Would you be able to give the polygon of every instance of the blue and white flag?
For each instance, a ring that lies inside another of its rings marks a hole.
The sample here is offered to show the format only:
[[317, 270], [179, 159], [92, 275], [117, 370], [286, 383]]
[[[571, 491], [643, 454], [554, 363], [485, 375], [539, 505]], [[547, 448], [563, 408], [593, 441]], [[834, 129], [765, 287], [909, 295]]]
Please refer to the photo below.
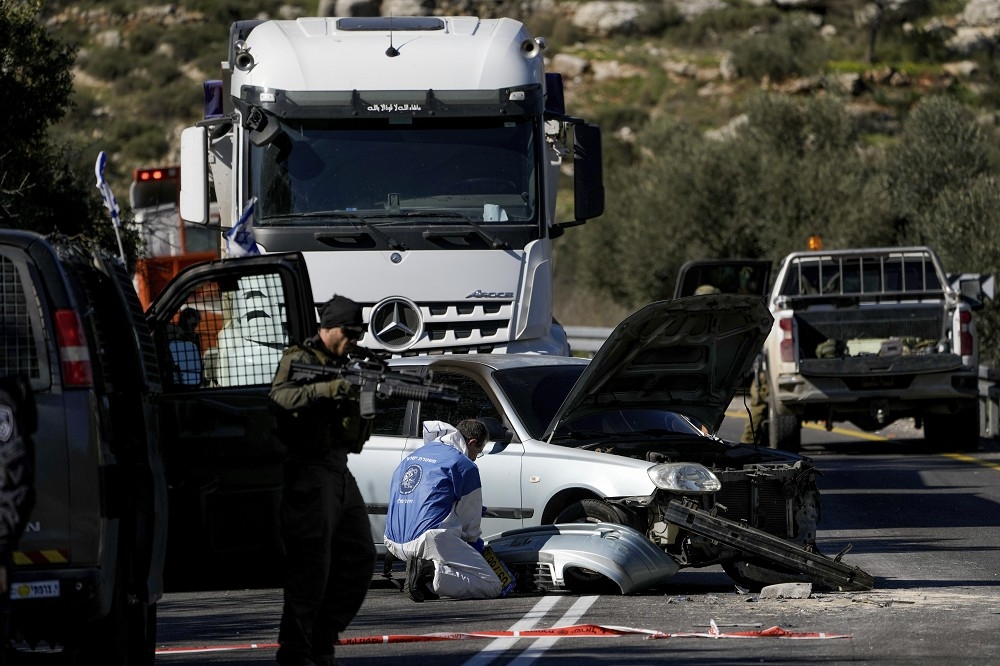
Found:
[[104, 151], [100, 151], [95, 165], [96, 181], [96, 186], [101, 193], [104, 201], [104, 205], [109, 211], [111, 215], [113, 225], [116, 229], [120, 228], [120, 209], [115, 197], [110, 187], [104, 177], [104, 172], [107, 161], [107, 157]]
[[104, 151], [100, 151], [95, 164], [96, 186], [101, 193], [105, 207], [110, 211], [113, 226], [119, 250], [119, 257], [124, 262], [125, 260], [124, 251], [120, 233], [120, 209], [116, 199], [110, 187], [104, 177], [104, 172], [107, 161], [107, 157]]
[[237, 257], [259, 255], [260, 251], [256, 243], [253, 233], [253, 214], [256, 201], [256, 196], [249, 201], [237, 223], [225, 233], [226, 253], [228, 257]]

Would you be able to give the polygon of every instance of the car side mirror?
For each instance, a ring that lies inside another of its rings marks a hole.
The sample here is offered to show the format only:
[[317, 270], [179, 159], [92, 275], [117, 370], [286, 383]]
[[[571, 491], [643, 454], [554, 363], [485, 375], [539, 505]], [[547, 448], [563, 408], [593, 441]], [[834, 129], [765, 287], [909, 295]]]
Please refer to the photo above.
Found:
[[484, 417], [478, 419], [487, 427], [488, 437], [493, 444], [491, 449], [486, 453], [489, 455], [500, 453], [509, 445], [513, 438], [513, 432], [505, 427], [498, 419], [490, 417]]

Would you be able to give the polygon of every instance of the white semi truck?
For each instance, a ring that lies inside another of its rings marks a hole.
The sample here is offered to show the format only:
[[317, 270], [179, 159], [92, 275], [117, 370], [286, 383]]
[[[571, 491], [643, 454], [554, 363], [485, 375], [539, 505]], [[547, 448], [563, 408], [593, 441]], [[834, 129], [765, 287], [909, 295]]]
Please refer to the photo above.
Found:
[[[513, 20], [464, 17], [330, 18], [234, 22], [222, 80], [206, 82], [206, 118], [182, 134], [181, 218], [189, 222], [208, 222], [210, 201], [218, 201], [223, 230], [234, 225], [252, 202], [254, 239], [263, 253], [293, 250], [304, 252], [317, 303], [338, 292], [362, 303], [369, 330], [362, 344], [397, 355], [462, 352], [508, 352], [569, 353], [565, 333], [552, 319], [552, 238], [604, 212], [600, 128], [564, 113], [561, 76], [543, 71], [544, 40], [532, 37], [522, 23]], [[558, 222], [555, 207], [560, 170], [573, 158], [574, 208], [571, 221]]]

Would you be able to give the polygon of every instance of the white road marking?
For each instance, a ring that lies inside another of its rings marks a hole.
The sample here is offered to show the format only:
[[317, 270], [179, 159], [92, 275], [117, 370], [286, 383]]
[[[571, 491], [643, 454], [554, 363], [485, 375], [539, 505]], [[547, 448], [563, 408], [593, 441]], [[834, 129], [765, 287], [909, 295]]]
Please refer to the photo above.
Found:
[[[510, 627], [507, 631], [520, 631], [532, 629], [558, 602], [561, 597], [554, 595], [548, 595], [541, 598], [537, 604], [517, 622]], [[507, 650], [515, 645], [520, 638], [499, 638], [492, 641], [487, 645], [476, 655], [465, 662], [464, 666], [485, 666], [491, 663]]]
[[[559, 637], [545, 637], [538, 639], [527, 649], [511, 662], [509, 666], [528, 666], [541, 656], [546, 650], [555, 644]], [[579, 623], [580, 619], [594, 602], [600, 597], [597, 596], [586, 596], [578, 599], [554, 626], [571, 626]]]

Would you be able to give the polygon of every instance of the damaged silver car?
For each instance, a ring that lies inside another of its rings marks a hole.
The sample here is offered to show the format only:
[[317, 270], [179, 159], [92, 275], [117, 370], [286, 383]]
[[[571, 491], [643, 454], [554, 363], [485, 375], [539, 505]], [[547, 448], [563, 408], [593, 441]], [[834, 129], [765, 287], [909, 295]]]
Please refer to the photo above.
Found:
[[[476, 416], [490, 425], [492, 443], [479, 461], [486, 506], [483, 533], [503, 536], [512, 530], [567, 523], [615, 523], [633, 528], [666, 553], [678, 567], [701, 567], [720, 564], [735, 581], [749, 587], [802, 578], [841, 588], [868, 588], [873, 584], [867, 574], [814, 551], [820, 513], [814, 466], [808, 458], [785, 452], [725, 441], [715, 436], [731, 400], [771, 326], [771, 317], [760, 298], [717, 293], [650, 304], [621, 322], [593, 360], [535, 355], [453, 355], [393, 359], [393, 367], [429, 366], [436, 381], [457, 387], [462, 399], [456, 405], [413, 402], [381, 411], [374, 436], [350, 466], [368, 503], [374, 541], [381, 544], [388, 493], [388, 475], [401, 458], [422, 444], [419, 425], [426, 420], [458, 421]], [[571, 588], [595, 582], [594, 572], [582, 566], [551, 572]]]

